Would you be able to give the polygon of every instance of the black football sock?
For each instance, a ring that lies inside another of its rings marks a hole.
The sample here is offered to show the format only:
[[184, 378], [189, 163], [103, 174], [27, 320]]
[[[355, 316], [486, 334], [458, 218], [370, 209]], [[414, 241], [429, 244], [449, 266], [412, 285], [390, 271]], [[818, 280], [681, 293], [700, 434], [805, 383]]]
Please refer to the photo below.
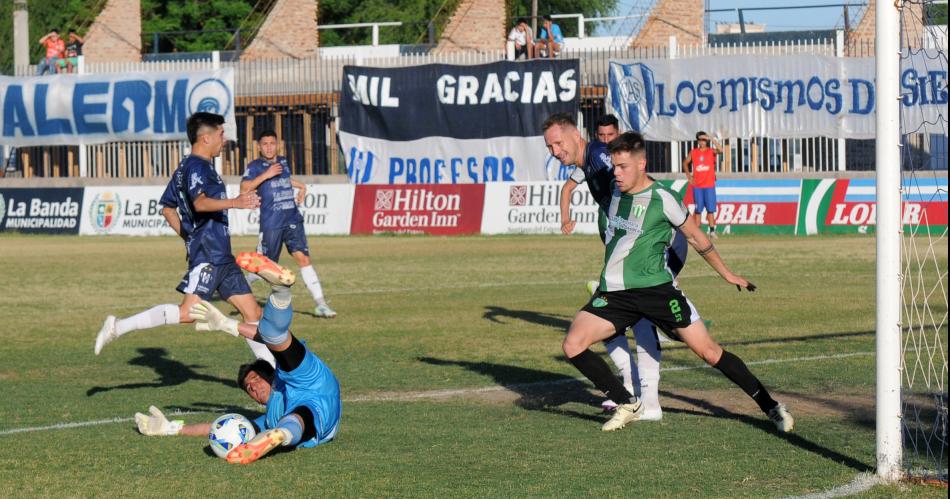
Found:
[[618, 404], [624, 404], [633, 403], [636, 401], [635, 397], [628, 392], [620, 381], [611, 371], [609, 367], [604, 360], [592, 352], [588, 348], [580, 354], [568, 360], [600, 390], [611, 400]]
[[719, 370], [729, 379], [738, 386], [757, 403], [762, 411], [767, 413], [778, 404], [770, 395], [766, 389], [756, 377], [750, 372], [745, 364], [741, 359], [730, 352], [724, 350], [719, 361], [714, 367]]

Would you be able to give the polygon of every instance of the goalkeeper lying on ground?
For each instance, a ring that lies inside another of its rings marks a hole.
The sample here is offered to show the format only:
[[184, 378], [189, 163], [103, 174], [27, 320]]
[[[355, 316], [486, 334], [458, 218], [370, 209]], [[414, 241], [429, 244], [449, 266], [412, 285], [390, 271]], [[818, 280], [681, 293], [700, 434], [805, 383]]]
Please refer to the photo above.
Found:
[[[238, 384], [252, 399], [266, 406], [266, 413], [252, 422], [259, 434], [250, 441], [231, 450], [226, 457], [230, 463], [249, 464], [279, 446], [312, 447], [331, 441], [336, 435], [341, 413], [341, 401], [338, 381], [330, 369], [299, 340], [288, 331], [292, 317], [290, 285], [296, 280], [293, 273], [257, 253], [242, 253], [236, 260], [240, 267], [261, 277], [272, 285], [272, 293], [267, 302], [259, 325], [242, 323], [227, 317], [205, 300], [191, 307], [190, 315], [196, 322], [196, 329], [203, 331], [217, 330], [264, 342], [277, 359], [277, 372], [266, 362], [261, 360], [240, 366]], [[184, 425], [179, 421], [169, 421], [156, 407], [150, 407], [150, 415], [136, 413], [135, 418], [139, 431], [146, 435], [174, 435], [207, 436], [210, 430], [209, 423]]]

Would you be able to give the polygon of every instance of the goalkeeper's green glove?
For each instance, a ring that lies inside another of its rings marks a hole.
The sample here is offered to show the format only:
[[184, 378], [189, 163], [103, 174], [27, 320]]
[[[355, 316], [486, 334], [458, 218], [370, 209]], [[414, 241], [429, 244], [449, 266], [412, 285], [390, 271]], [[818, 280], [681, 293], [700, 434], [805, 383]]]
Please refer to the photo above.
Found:
[[207, 301], [202, 300], [201, 302], [194, 304], [189, 311], [190, 318], [196, 321], [195, 328], [198, 331], [222, 331], [236, 337], [239, 336], [238, 327], [239, 323], [238, 321], [227, 317], [219, 310]]
[[150, 406], [149, 411], [150, 415], [139, 413], [135, 413], [135, 419], [138, 429], [143, 435], [150, 436], [162, 436], [177, 435], [185, 424], [182, 420], [177, 420], [169, 421], [161, 411], [156, 406]]

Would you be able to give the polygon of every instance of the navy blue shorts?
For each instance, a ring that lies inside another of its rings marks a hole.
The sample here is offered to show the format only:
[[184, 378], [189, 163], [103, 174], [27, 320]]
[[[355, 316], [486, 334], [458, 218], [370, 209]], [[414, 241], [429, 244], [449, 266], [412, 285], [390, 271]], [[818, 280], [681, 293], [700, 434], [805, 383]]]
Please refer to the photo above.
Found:
[[235, 262], [221, 265], [213, 265], [209, 263], [203, 263], [189, 269], [176, 289], [180, 292], [186, 294], [194, 294], [205, 300], [210, 300], [216, 290], [222, 299], [226, 300], [235, 295], [243, 295], [252, 293], [242, 271]]
[[275, 262], [279, 261], [279, 257], [281, 253], [282, 244], [287, 246], [288, 253], [301, 252], [309, 257], [309, 250], [303, 224], [291, 224], [280, 229], [262, 230], [259, 236], [258, 252], [263, 254]]

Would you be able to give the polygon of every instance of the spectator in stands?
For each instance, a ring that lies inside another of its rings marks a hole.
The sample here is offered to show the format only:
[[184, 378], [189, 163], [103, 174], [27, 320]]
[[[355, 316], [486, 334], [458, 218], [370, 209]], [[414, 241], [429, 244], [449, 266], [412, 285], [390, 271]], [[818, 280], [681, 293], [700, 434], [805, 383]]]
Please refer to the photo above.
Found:
[[40, 62], [37, 67], [37, 75], [42, 75], [46, 73], [57, 73], [57, 62], [62, 59], [65, 48], [65, 42], [59, 37], [59, 33], [57, 29], [53, 29], [46, 35], [39, 40], [39, 44], [46, 48], [46, 55]]
[[69, 42], [65, 46], [65, 57], [57, 62], [61, 73], [64, 68], [66, 73], [73, 73], [78, 65], [78, 57], [82, 55], [82, 46], [84, 42], [83, 38], [78, 35], [75, 30], [70, 30], [68, 37]]
[[514, 42], [514, 59], [518, 59], [523, 58], [530, 59], [534, 58], [534, 38], [533, 33], [527, 19], [522, 17], [518, 19], [508, 35], [508, 41]]
[[564, 43], [564, 39], [559, 25], [553, 22], [550, 14], [543, 16], [543, 24], [539, 34], [539, 37], [536, 43], [536, 51], [540, 57], [544, 57], [553, 58], [559, 55], [561, 49]]

